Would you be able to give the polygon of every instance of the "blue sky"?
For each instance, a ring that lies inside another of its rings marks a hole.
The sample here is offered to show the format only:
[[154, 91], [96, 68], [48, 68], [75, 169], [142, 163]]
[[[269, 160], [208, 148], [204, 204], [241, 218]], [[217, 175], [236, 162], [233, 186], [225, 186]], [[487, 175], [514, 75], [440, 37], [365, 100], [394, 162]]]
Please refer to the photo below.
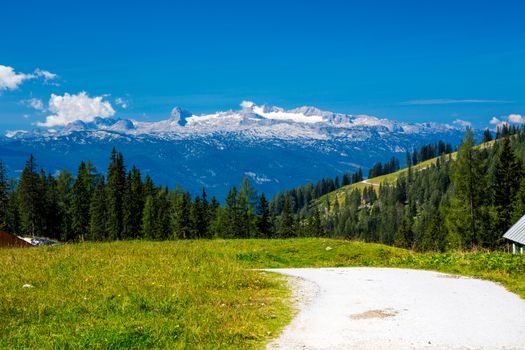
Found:
[[[0, 65], [14, 70], [3, 75], [26, 74], [22, 82], [2, 88], [0, 71], [0, 130], [28, 128], [54, 114], [73, 113], [71, 109], [61, 110], [56, 100], [66, 94], [77, 97], [83, 91], [86, 99], [100, 97], [90, 113], [100, 112], [100, 103], [108, 103], [113, 112], [106, 110], [108, 116], [146, 120], [165, 119], [174, 106], [180, 106], [198, 114], [237, 107], [243, 99], [290, 108], [305, 105], [314, 105], [323, 109], [354, 114], [366, 114], [413, 122], [466, 120], [479, 127], [488, 126], [492, 116], [502, 120], [510, 114], [525, 115], [525, 3], [520, 1], [267, 1], [124, 1], [103, 2], [43, 1], [9, 1], [2, 5]], [[57, 77], [47, 79], [35, 69], [54, 73]], [[30, 107], [30, 98], [40, 110]]]

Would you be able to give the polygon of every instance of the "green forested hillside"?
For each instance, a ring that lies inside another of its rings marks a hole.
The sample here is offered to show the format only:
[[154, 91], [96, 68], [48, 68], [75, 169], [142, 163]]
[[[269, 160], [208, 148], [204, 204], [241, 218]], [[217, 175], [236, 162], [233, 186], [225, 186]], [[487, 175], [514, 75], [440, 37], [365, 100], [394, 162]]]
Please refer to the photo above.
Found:
[[354, 239], [377, 242], [422, 250], [441, 250], [479, 247], [493, 249], [506, 247], [501, 235], [525, 212], [525, 187], [523, 163], [525, 159], [525, 134], [517, 129], [511, 134], [480, 145], [475, 145], [472, 131], [468, 131], [458, 151], [454, 153], [429, 160], [396, 172], [343, 187], [320, 198], [312, 204], [311, 212], [320, 212], [325, 234]]

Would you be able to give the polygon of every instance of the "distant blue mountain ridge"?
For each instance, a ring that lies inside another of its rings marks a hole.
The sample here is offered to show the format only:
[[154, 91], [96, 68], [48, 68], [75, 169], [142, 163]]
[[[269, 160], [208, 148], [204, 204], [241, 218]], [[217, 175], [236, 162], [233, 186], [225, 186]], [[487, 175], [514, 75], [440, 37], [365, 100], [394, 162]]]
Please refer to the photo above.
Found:
[[74, 173], [81, 160], [91, 161], [101, 173], [105, 173], [112, 147], [123, 153], [127, 166], [136, 165], [144, 174], [149, 174], [156, 183], [172, 187], [178, 185], [193, 194], [199, 193], [204, 186], [210, 194], [223, 199], [231, 186], [238, 185], [246, 175], [258, 190], [270, 196], [277, 192], [326, 177], [353, 171], [360, 167], [366, 172], [375, 162], [385, 161], [396, 155], [403, 161], [405, 152], [439, 140], [458, 145], [464, 133], [464, 128], [438, 123], [406, 123], [364, 115], [352, 115], [322, 111], [314, 107], [304, 107], [288, 110], [273, 106], [258, 106], [250, 102], [243, 102], [242, 109], [198, 116], [179, 108], [174, 108], [169, 119], [156, 122], [144, 122], [128, 119], [96, 118], [91, 122], [76, 121], [60, 128], [40, 128], [7, 132], [0, 139], [0, 158], [6, 165], [11, 176], [17, 177], [31, 152], [40, 166], [52, 174], [66, 168]]

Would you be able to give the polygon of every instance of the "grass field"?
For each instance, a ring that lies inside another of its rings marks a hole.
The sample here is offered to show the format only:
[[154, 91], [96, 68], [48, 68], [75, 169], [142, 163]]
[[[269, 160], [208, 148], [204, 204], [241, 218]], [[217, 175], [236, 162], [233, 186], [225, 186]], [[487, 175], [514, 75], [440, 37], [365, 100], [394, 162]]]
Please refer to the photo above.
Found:
[[[284, 279], [278, 275], [250, 270], [256, 268], [289, 267], [383, 266], [427, 269], [474, 276], [499, 282], [525, 299], [525, 257], [501, 253], [466, 253], [420, 254], [376, 244], [323, 239], [293, 239], [289, 240], [232, 240], [157, 242], [125, 242], [67, 245], [56, 247], [29, 249], [0, 249], [0, 348], [91, 349], [214, 348], [260, 348], [292, 319], [293, 311]], [[22, 288], [28, 283], [34, 288]]]

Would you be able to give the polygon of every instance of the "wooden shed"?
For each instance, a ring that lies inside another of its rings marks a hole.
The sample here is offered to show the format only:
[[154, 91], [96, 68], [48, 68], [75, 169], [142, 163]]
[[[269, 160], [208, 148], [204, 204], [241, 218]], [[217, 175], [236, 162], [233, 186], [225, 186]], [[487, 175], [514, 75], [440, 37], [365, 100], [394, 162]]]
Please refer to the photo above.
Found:
[[17, 236], [8, 233], [3, 231], [0, 231], [0, 247], [32, 247], [33, 245], [20, 238]]
[[522, 254], [525, 253], [525, 215], [517, 221], [504, 235], [503, 237], [510, 241], [512, 245], [512, 252], [517, 254], [518, 253]]

